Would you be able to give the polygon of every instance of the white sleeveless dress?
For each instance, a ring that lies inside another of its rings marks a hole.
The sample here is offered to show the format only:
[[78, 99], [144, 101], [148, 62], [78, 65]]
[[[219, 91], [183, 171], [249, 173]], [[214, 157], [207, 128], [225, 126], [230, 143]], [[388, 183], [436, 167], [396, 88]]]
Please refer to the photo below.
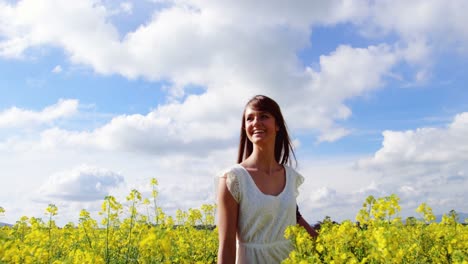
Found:
[[296, 198], [298, 195], [298, 187], [303, 183], [304, 178], [293, 169], [285, 165], [286, 183], [282, 192], [276, 196], [264, 194], [260, 191], [247, 170], [239, 164], [236, 164], [219, 175], [221, 176], [226, 175], [226, 181], [227, 187], [230, 192], [239, 205], [239, 209], [237, 235], [237, 263], [242, 264], [247, 263], [249, 264], [260, 263], [272, 264], [279, 263], [287, 257], [292, 249], [291, 243], [283, 237], [286, 227], [296, 224]]

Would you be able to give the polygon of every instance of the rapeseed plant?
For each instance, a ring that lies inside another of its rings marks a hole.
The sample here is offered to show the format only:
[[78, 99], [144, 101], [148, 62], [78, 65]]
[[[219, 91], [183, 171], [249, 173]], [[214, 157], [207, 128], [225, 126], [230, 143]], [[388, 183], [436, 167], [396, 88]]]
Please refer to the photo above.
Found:
[[[93, 219], [88, 211], [81, 210], [77, 224], [69, 223], [61, 228], [56, 225], [55, 219], [60, 211], [53, 203], [46, 208], [46, 222], [39, 218], [23, 216], [12, 226], [0, 227], [0, 263], [187, 263], [217, 263], [218, 231], [215, 225], [216, 206], [207, 204], [187, 211], [178, 210], [174, 218], [165, 214], [157, 202], [157, 180], [153, 178], [150, 183], [152, 188], [151, 197], [145, 199], [136, 189], [130, 192], [125, 202], [121, 203], [113, 196], [105, 196], [100, 213], [101, 221]], [[426, 204], [422, 204], [416, 211], [422, 215], [422, 221], [415, 217], [408, 217], [404, 223], [399, 216], [400, 209], [399, 199], [395, 194], [385, 197], [377, 198], [368, 196], [356, 217], [357, 222], [347, 221], [337, 223], [326, 217], [321, 224], [318, 237], [313, 240], [301, 226], [291, 226], [285, 230], [285, 237], [290, 240], [294, 248], [283, 263], [444, 263], [468, 264], [468, 226], [460, 223], [455, 211], [443, 216], [441, 223], [436, 223], [432, 209]], [[0, 217], [7, 212], [0, 206]]]

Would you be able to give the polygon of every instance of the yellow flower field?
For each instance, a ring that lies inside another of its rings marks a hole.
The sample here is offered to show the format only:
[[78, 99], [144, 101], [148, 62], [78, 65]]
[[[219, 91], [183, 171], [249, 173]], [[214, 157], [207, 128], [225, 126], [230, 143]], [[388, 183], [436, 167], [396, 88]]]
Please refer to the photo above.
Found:
[[[143, 198], [137, 190], [131, 190], [124, 205], [111, 196], [105, 197], [100, 214], [101, 221], [92, 218], [89, 212], [82, 210], [77, 223], [70, 223], [61, 228], [56, 225], [54, 218], [60, 211], [53, 203], [46, 208], [47, 221], [37, 218], [23, 216], [13, 227], [5, 226], [0, 228], [0, 263], [215, 263], [218, 245], [214, 205], [203, 205], [198, 209], [177, 212], [175, 217], [167, 216], [157, 204], [157, 181], [153, 178], [151, 182], [153, 190], [150, 198]], [[440, 223], [433, 222], [435, 218], [429, 206], [422, 204], [418, 209], [421, 220], [411, 216], [404, 221], [397, 216], [400, 210], [398, 197], [394, 195], [375, 199], [371, 196], [367, 198], [356, 218], [357, 222], [348, 221], [338, 224], [326, 219], [320, 224], [319, 237], [314, 240], [310, 238], [303, 228], [292, 226], [286, 230], [285, 237], [291, 240], [295, 248], [283, 263], [468, 263], [468, 226], [459, 223], [455, 212], [445, 215]], [[0, 207], [0, 216], [7, 213], [4, 208]]]
[[468, 263], [468, 226], [457, 222], [457, 216], [455, 212], [445, 215], [440, 223], [434, 223], [435, 218], [430, 207], [423, 203], [417, 210], [423, 220], [419, 220], [414, 217], [408, 217], [405, 222], [397, 216], [400, 209], [397, 195], [390, 196], [376, 199], [370, 195], [366, 200], [356, 218], [357, 224], [347, 220], [337, 225], [327, 218], [321, 225], [318, 238], [314, 241], [310, 240], [304, 229], [294, 226], [287, 228], [285, 236], [293, 241], [295, 249], [283, 263], [407, 263]]

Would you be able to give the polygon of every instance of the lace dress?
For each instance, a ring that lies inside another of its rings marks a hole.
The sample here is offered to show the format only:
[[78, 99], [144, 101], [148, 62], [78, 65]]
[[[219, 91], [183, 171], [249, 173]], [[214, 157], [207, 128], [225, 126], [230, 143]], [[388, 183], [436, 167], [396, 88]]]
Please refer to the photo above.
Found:
[[296, 198], [298, 194], [298, 188], [302, 183], [304, 178], [293, 169], [285, 165], [286, 183], [282, 192], [275, 196], [265, 194], [260, 191], [247, 170], [239, 164], [237, 164], [220, 174], [220, 176], [226, 175], [226, 181], [227, 187], [230, 192], [239, 205], [239, 209], [237, 235], [237, 263], [241, 264], [246, 263], [266, 263], [270, 264], [279, 263], [287, 257], [292, 249], [291, 243], [283, 237], [286, 227], [296, 224]]

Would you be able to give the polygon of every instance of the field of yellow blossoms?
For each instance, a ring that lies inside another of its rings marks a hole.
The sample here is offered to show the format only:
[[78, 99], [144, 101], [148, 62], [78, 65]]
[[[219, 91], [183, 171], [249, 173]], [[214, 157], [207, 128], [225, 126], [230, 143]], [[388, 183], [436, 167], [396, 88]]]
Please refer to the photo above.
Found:
[[[136, 190], [132, 190], [123, 203], [119, 202], [112, 196], [105, 197], [100, 214], [100, 221], [93, 219], [86, 210], [82, 210], [77, 223], [70, 223], [62, 227], [57, 226], [54, 219], [58, 213], [58, 208], [51, 203], [46, 209], [46, 219], [23, 216], [15, 225], [0, 227], [0, 263], [174, 263], [215, 263], [218, 247], [214, 205], [202, 205], [200, 209], [178, 210], [175, 217], [167, 216], [157, 204], [157, 180], [151, 179], [152, 195], [146, 199]], [[294, 249], [283, 263], [462, 263], [468, 264], [468, 225], [460, 223], [456, 212], [451, 212], [444, 216], [441, 222], [437, 223], [430, 207], [423, 203], [418, 209], [418, 217], [412, 217], [402, 220], [398, 215], [400, 210], [398, 196], [393, 195], [377, 199], [369, 195], [356, 218], [357, 222], [347, 221], [337, 224], [327, 218], [320, 224], [319, 235], [316, 239], [311, 239], [302, 227], [292, 226], [286, 230], [285, 235], [294, 245]], [[0, 206], [0, 219], [7, 212]]]

